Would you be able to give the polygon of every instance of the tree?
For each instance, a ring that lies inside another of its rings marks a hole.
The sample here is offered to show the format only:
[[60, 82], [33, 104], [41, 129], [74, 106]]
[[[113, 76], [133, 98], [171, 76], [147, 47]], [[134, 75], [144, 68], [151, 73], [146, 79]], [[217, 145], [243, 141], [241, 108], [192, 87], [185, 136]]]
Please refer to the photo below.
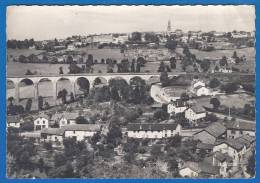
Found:
[[207, 72], [210, 67], [210, 63], [209, 60], [204, 59], [200, 64], [201, 69], [202, 67], [203, 72]]
[[31, 110], [32, 103], [32, 99], [28, 99], [26, 104], [25, 111], [28, 112]]
[[161, 60], [160, 65], [158, 69], [158, 72], [164, 72], [166, 69], [166, 67], [163, 61], [162, 62]]
[[226, 56], [223, 56], [221, 60], [219, 62], [220, 65], [223, 66], [228, 66], [228, 64]]
[[176, 69], [176, 61], [175, 57], [171, 57], [170, 60], [170, 65], [171, 69]]
[[177, 42], [173, 36], [170, 36], [167, 40], [165, 47], [169, 49], [170, 51], [174, 51], [175, 50], [177, 46]]
[[22, 63], [26, 63], [27, 61], [27, 60], [26, 56], [22, 55], [20, 55], [18, 59], [19, 62]]
[[218, 110], [218, 109], [220, 105], [220, 101], [216, 98], [211, 98], [210, 103], [211, 104], [212, 104], [214, 109], [217, 110]]
[[57, 98], [61, 98], [63, 104], [66, 104], [67, 103], [67, 99], [66, 98], [68, 93], [66, 89], [64, 89], [60, 91], [59, 90]]
[[248, 163], [246, 167], [246, 172], [250, 174], [252, 178], [253, 177], [255, 176], [255, 163], [256, 165], [255, 156], [255, 152], [254, 150], [248, 160]]
[[235, 83], [228, 83], [226, 84], [221, 86], [221, 90], [229, 94], [233, 93], [238, 90], [238, 85]]
[[82, 116], [80, 116], [75, 119], [76, 124], [88, 124], [89, 122]]
[[110, 143], [114, 145], [115, 148], [121, 140], [122, 138], [122, 133], [121, 129], [118, 125], [112, 124], [107, 134], [107, 143]]
[[164, 120], [168, 119], [169, 115], [167, 112], [161, 109], [160, 110], [156, 110], [154, 113], [154, 117], [153, 115], [154, 119], [158, 119], [163, 121]]
[[59, 74], [64, 74], [63, 69], [63, 67], [59, 67]]
[[168, 86], [169, 82], [168, 73], [164, 71], [165, 72], [161, 72], [160, 75], [160, 81], [162, 85], [162, 87], [164, 87]]
[[131, 37], [131, 41], [136, 42], [141, 42], [141, 40], [142, 34], [139, 32], [133, 32]]
[[43, 110], [43, 98], [44, 97], [40, 96], [38, 98], [38, 108], [39, 110]]
[[238, 52], [234, 51], [232, 57], [234, 59], [238, 58], [237, 53]]
[[70, 102], [74, 102], [75, 100], [73, 92], [71, 92], [70, 95]]
[[215, 88], [219, 86], [220, 86], [221, 83], [220, 82], [217, 78], [212, 78], [214, 79], [210, 80], [209, 87], [211, 88]]
[[184, 93], [181, 94], [180, 99], [183, 101], [188, 101], [190, 97], [189, 96], [188, 94], [184, 92]]
[[150, 152], [153, 158], [154, 157], [156, 159], [160, 156], [162, 152], [161, 149], [161, 145], [155, 144], [152, 146], [151, 152]]

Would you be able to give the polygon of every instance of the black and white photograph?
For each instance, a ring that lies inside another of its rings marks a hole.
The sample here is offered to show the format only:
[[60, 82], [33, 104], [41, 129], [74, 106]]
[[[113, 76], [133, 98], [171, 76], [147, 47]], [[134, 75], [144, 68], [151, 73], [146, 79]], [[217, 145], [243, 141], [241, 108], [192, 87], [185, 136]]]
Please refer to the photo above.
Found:
[[6, 154], [6, 177], [11, 178], [28, 178], [33, 179], [58, 178], [101, 179], [118, 178], [166, 179], [205, 178], [243, 178], [247, 179], [255, 177], [255, 144], [256, 140], [255, 93], [255, 5], [196, 5], [144, 6], [114, 5], [54, 6], [20, 5], [7, 7], [6, 16]]

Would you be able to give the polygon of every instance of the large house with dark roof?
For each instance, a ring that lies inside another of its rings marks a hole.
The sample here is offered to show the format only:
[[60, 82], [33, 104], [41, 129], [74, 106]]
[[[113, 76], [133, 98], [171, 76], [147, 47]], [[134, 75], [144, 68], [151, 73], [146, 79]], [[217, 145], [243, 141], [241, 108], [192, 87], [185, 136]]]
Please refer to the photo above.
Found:
[[80, 115], [76, 112], [66, 112], [62, 113], [58, 113], [54, 114], [51, 118], [51, 121], [58, 123], [60, 128], [63, 126], [76, 124], [76, 118]]
[[176, 135], [181, 135], [181, 131], [182, 129], [181, 125], [180, 125], [176, 123], [132, 123], [127, 125], [127, 136], [130, 138], [136, 138], [140, 139], [144, 138], [151, 139], [159, 139], [172, 137]]
[[227, 138], [234, 138], [232, 139], [245, 135], [247, 135], [255, 137], [255, 133], [256, 125], [255, 123], [244, 122], [240, 121], [232, 121], [227, 124]]
[[216, 122], [209, 125], [209, 126], [194, 134], [193, 136], [194, 140], [198, 140], [202, 142], [202, 143], [209, 144], [213, 144], [215, 143], [217, 139], [221, 139], [225, 138], [226, 132], [226, 127], [224, 126], [219, 122]]

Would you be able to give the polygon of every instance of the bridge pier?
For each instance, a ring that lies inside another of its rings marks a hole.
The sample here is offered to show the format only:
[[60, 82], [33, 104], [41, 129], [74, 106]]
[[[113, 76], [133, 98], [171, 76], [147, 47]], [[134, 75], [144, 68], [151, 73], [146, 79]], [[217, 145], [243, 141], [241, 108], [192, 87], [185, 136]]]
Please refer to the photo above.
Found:
[[19, 88], [19, 84], [17, 83], [14, 84], [15, 88], [15, 92], [14, 96], [15, 102], [17, 105], [20, 101]]
[[57, 81], [52, 81], [53, 85], [53, 99], [55, 104], [56, 104], [57, 96]]
[[34, 83], [34, 96], [35, 100], [38, 100], [39, 95], [38, 88], [38, 83]]

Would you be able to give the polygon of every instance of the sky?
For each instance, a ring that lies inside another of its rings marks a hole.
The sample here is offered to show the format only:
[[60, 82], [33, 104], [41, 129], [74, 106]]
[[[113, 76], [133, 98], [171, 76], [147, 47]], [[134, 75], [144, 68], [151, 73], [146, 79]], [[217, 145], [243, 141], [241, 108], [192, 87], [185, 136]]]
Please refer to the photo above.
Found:
[[244, 5], [238, 6], [231, 6], [226, 6], [9, 6], [7, 9], [7, 39], [18, 39], [20, 40], [33, 38], [36, 40], [42, 40], [58, 38], [65, 38], [74, 35], [81, 35], [105, 33], [127, 33], [135, 31], [166, 31], [168, 20], [171, 20], [172, 30], [181, 29], [184, 31], [194, 30], [211, 31], [224, 31], [226, 32], [236, 30], [251, 31], [255, 31], [255, 10], [254, 6], [248, 6]]

